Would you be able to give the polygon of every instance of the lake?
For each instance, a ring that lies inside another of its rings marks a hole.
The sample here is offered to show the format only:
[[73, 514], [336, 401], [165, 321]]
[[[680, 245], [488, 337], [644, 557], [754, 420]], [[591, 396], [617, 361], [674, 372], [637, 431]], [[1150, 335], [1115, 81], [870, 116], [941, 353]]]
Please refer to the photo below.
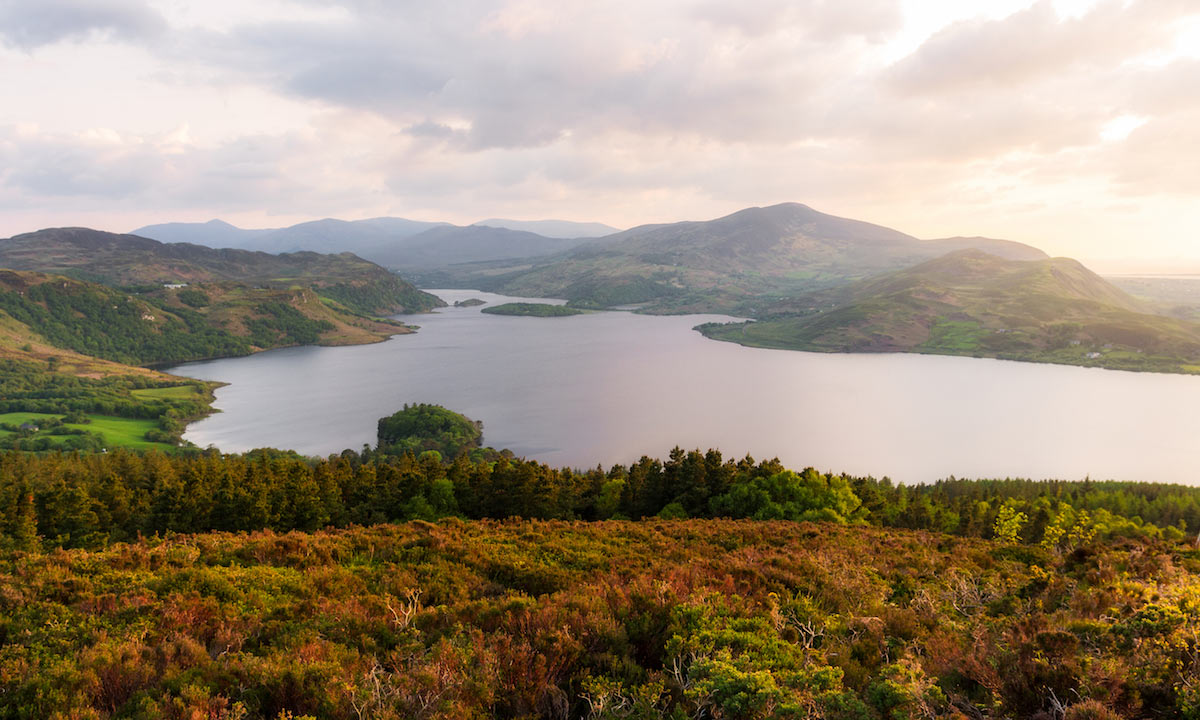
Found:
[[[184, 439], [230, 452], [270, 446], [321, 456], [374, 443], [377, 420], [412, 402], [438, 403], [484, 423], [484, 443], [558, 466], [591, 467], [633, 462], [643, 455], [663, 457], [673, 448], [718, 448], [728, 457], [779, 458], [787, 465], [924, 483], [948, 476], [1119, 479], [1200, 484], [1200, 378], [954, 357], [898, 354], [826, 354], [750, 348], [709, 340], [690, 328], [702, 322], [729, 320], [715, 315], [653, 316], [608, 312], [553, 318], [483, 315], [479, 307], [451, 308], [402, 318], [422, 329], [372, 346], [287, 348], [245, 357], [182, 365], [168, 372], [230, 383], [216, 392], [218, 413], [191, 425]], [[525, 299], [472, 291], [432, 290], [448, 302], [476, 297], [494, 304]]]

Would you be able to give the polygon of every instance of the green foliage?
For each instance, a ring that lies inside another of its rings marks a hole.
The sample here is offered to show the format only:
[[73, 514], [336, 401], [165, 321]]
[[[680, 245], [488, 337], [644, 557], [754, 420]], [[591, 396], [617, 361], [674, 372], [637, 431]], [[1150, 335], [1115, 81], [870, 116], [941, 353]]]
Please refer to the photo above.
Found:
[[255, 307], [257, 315], [246, 320], [246, 326], [250, 333], [251, 344], [264, 348], [293, 344], [315, 344], [323, 332], [333, 329], [333, 325], [327, 321], [311, 319], [295, 308], [283, 302], [274, 301], [260, 304]]
[[59, 283], [52, 280], [28, 286], [21, 291], [0, 288], [0, 309], [34, 330], [55, 346], [92, 356], [127, 364], [169, 363], [209, 357], [245, 355], [251, 351], [247, 340], [210, 326], [194, 312], [171, 313], [128, 295], [105, 287], [63, 280]]
[[[470, 449], [480, 447], [482, 439], [482, 424], [438, 405], [424, 404], [405, 405], [402, 410], [378, 421], [377, 444], [380, 452], [393, 455], [434, 451], [445, 457], [453, 458]], [[440, 462], [440, 456], [434, 461]]]
[[[104, 456], [0, 454], [0, 495], [28, 491], [37, 499], [38, 517], [64, 491], [80, 493], [97, 518], [80, 520], [86, 531], [43, 535], [49, 546], [61, 535], [72, 546], [123, 540], [157, 532], [201, 532], [210, 530], [309, 529], [455, 516], [474, 519], [511, 517], [576, 519], [728, 517], [858, 523], [1000, 539], [1006, 556], [1033, 563], [1078, 556], [1108, 538], [1181, 540], [1193, 536], [1180, 528], [1200, 526], [1200, 489], [1127, 483], [1035, 483], [1015, 481], [949, 481], [929, 486], [896, 486], [886, 481], [783, 469], [777, 461], [724, 460], [718, 452], [674, 450], [666, 460], [643, 458], [632, 465], [582, 471], [550, 466], [479, 448], [452, 455], [430, 451], [342, 453], [320, 461], [271, 450], [233, 456], [186, 450], [175, 456], [111, 452]], [[415, 406], [400, 414], [397, 438], [412, 430], [443, 436], [449, 426], [466, 433], [468, 420], [439, 408]], [[117, 421], [98, 416], [88, 425], [61, 424], [63, 430], [83, 432], [112, 450]], [[157, 421], [164, 437], [176, 438], [183, 425], [177, 411], [168, 405]], [[161, 436], [130, 424], [126, 442], [133, 446]], [[0, 428], [0, 442], [23, 443], [31, 436]], [[11, 427], [44, 414], [11, 415]], [[162, 397], [152, 403], [185, 402], [182, 398]], [[15, 512], [15, 499], [0, 512]], [[77, 436], [53, 436], [60, 443]]]
[[210, 299], [208, 295], [201, 290], [193, 288], [181, 288], [175, 293], [179, 300], [186, 305], [195, 308], [207, 307], [210, 303]]
[[821, 474], [809, 467], [800, 474], [788, 470], [765, 477], [753, 477], [744, 482], [736, 482], [728, 493], [715, 497], [711, 500], [714, 515], [738, 518], [802, 520], [823, 520], [843, 523], [853, 518], [860, 505], [859, 499], [851, 489], [846, 478]]
[[367, 277], [360, 277], [350, 281], [321, 283], [317, 288], [320, 295], [333, 299], [352, 311], [368, 315], [390, 315], [402, 312], [412, 313], [428, 311], [439, 306], [440, 301], [434, 296], [419, 290], [411, 284], [392, 274], [363, 273]]
[[543, 303], [513, 302], [485, 307], [480, 311], [488, 314], [541, 317], [558, 317], [582, 314], [586, 311], [572, 307]]
[[1000, 510], [993, 525], [994, 536], [999, 542], [1011, 544], [1019, 540], [1021, 528], [1027, 523], [1028, 517], [1023, 513], [1016, 510], [1006, 503]]

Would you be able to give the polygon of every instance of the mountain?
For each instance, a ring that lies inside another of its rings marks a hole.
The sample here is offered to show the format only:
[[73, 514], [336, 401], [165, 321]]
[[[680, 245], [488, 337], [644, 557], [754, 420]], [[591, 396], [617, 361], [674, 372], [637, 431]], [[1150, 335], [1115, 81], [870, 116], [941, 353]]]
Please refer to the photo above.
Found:
[[216, 248], [260, 249], [253, 246], [256, 239], [276, 231], [269, 229], [243, 229], [218, 219], [214, 219], [203, 223], [170, 223], [151, 225], [134, 230], [129, 234], [153, 239], [166, 243], [191, 243]]
[[537, 221], [529, 224], [516, 221], [496, 221], [518, 225], [543, 225], [552, 230], [572, 229], [567, 235], [554, 236], [521, 229], [478, 224], [464, 227], [447, 224], [384, 217], [357, 221], [326, 219], [302, 223], [287, 228], [266, 230], [243, 230], [218, 220], [202, 223], [179, 223], [151, 226], [137, 230], [134, 234], [162, 241], [195, 243], [214, 248], [230, 247], [272, 253], [291, 253], [305, 251], [328, 253], [352, 252], [361, 257], [394, 269], [425, 270], [474, 263], [491, 263], [499, 261], [518, 261], [560, 253], [580, 245], [590, 234], [616, 230], [599, 224], [569, 223], [562, 221]]
[[836, 285], [915, 264], [960, 247], [979, 247], [1012, 259], [1046, 258], [1045, 253], [1024, 244], [984, 238], [959, 238], [925, 241], [879, 225], [825, 214], [795, 202], [760, 208], [749, 208], [715, 220], [642, 226], [590, 241], [566, 254], [550, 258], [527, 270], [516, 268], [507, 274], [490, 267], [490, 277], [475, 278], [487, 289], [529, 296], [550, 296], [603, 306], [630, 303], [649, 303], [649, 310], [667, 312], [706, 310], [742, 311], [763, 297], [779, 297]]
[[359, 313], [382, 314], [425, 311], [443, 304], [435, 297], [423, 292], [387, 270], [350, 253], [327, 255], [305, 252], [276, 255], [236, 249], [215, 249], [188, 243], [165, 243], [133, 235], [121, 235], [83, 228], [53, 228], [0, 240], [0, 267], [59, 274], [117, 286], [233, 281], [268, 287], [307, 286]]
[[256, 240], [255, 249], [271, 252], [291, 252], [302, 250], [321, 252], [353, 252], [369, 259], [379, 250], [388, 248], [396, 243], [427, 230], [443, 225], [439, 223], [414, 221], [400, 218], [376, 218], [367, 220], [351, 221], [327, 219], [303, 223], [273, 231]]
[[992, 357], [1127, 369], [1179, 372], [1200, 372], [1200, 324], [1155, 314], [1153, 308], [1129, 296], [1072, 259], [1010, 260], [976, 250], [960, 250], [904, 270], [890, 272], [840, 288], [806, 295], [764, 310], [765, 320], [741, 324], [700, 326], [706, 336], [753, 346], [835, 352], [915, 352]]
[[249, 230], [239, 228], [219, 220], [213, 220], [206, 223], [173, 223], [148, 226], [134, 230], [132, 234], [169, 243], [185, 242], [199, 244], [214, 248], [234, 248], [276, 253], [307, 251], [326, 253], [353, 252], [362, 256], [375, 248], [382, 247], [445, 223], [416, 221], [400, 218], [383, 217], [356, 221], [326, 219], [302, 223], [284, 228]]
[[529, 258], [543, 257], [572, 249], [584, 243], [584, 239], [551, 238], [530, 232], [477, 225], [463, 227], [446, 225], [433, 228], [398, 241], [387, 247], [380, 247], [370, 253], [370, 259], [388, 267], [400, 270], [444, 268], [451, 266], [475, 263], [493, 263], [498, 261], [527, 262]]
[[602, 223], [555, 220], [524, 221], [507, 219], [493, 218], [475, 222], [474, 225], [525, 231], [548, 237], [561, 238], [601, 237], [619, 232], [619, 229]]
[[1041, 250], [1025, 244], [1013, 241], [974, 236], [972, 237], [956, 237], [926, 240], [922, 241], [925, 248], [936, 256], [958, 250], [973, 249], [979, 250], [998, 257], [1014, 260], [1034, 260], [1045, 259], [1049, 257]]

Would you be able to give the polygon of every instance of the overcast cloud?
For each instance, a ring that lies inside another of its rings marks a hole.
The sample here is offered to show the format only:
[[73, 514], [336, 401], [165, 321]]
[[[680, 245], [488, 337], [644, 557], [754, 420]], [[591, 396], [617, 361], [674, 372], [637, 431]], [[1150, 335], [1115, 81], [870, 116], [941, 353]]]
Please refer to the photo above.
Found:
[[166, 23], [160, 15], [140, 0], [0, 0], [0, 34], [5, 42], [18, 48], [31, 49], [67, 39], [100, 39], [108, 37], [136, 41], [152, 38], [166, 29]]
[[591, 220], [620, 225], [715, 217], [743, 207], [791, 200], [924, 236], [987, 234], [1032, 242], [1054, 253], [1081, 256], [1200, 256], [1200, 59], [1200, 7], [1188, 0], [955, 2], [883, 0], [770, 0], [736, 5], [712, 0], [575, 2], [462, 0], [440, 3], [187, 0], [0, 0], [0, 78], [9, 92], [0, 111], [0, 236], [51, 225], [82, 224], [122, 231], [155, 221], [221, 218], [246, 226], [285, 224], [327, 215], [351, 219], [384, 214], [467, 223], [486, 216]]

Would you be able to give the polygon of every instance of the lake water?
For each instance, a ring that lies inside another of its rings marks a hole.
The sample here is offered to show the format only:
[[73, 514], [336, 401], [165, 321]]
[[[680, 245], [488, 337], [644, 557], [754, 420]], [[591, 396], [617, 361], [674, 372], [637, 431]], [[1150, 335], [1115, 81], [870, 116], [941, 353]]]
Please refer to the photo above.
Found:
[[[485, 443], [557, 466], [590, 467], [633, 462], [644, 454], [663, 458], [673, 447], [718, 448], [728, 457], [779, 457], [787, 466], [890, 477], [906, 482], [924, 482], [946, 477], [1108, 478], [1200, 484], [1200, 377], [1126, 372], [966, 358], [896, 354], [822, 354], [748, 348], [707, 339], [691, 329], [697, 323], [728, 318], [708, 315], [661, 317], [609, 312], [559, 318], [512, 317], [482, 314], [479, 308], [450, 308], [404, 319], [422, 329], [373, 346], [288, 348], [246, 357], [182, 365], [170, 373], [230, 383], [216, 392], [218, 413], [190, 426], [184, 438], [230, 452], [270, 446], [322, 456], [374, 442], [377, 420], [411, 402], [438, 403], [484, 423]], [[513, 299], [477, 291], [433, 290], [448, 302], [476, 297], [495, 303]]]

